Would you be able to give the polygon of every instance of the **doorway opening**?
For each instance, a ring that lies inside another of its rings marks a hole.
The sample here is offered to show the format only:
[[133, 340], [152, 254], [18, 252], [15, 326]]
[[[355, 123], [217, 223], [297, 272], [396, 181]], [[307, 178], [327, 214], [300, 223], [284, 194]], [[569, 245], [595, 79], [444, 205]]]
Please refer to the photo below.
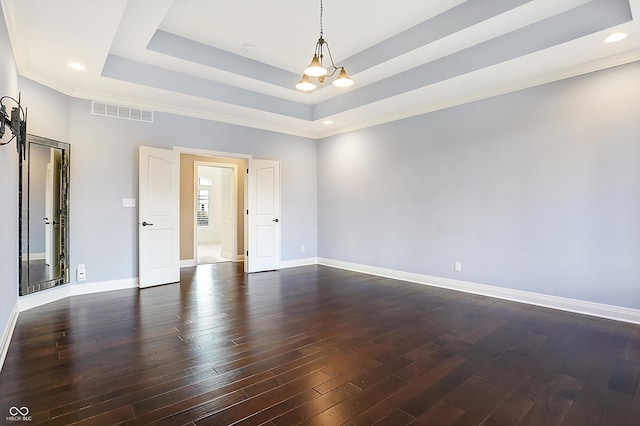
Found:
[[180, 159], [180, 266], [185, 267], [222, 262], [244, 262], [245, 242], [244, 228], [245, 216], [245, 178], [246, 160], [213, 152], [199, 151], [193, 152], [181, 151]]
[[[180, 155], [180, 267], [190, 267], [198, 265], [198, 245], [197, 230], [198, 210], [209, 209], [209, 215], [213, 212], [213, 200], [216, 194], [203, 192], [200, 200], [198, 200], [198, 175], [196, 170], [198, 166], [233, 168], [234, 199], [231, 205], [235, 206], [235, 212], [232, 243], [233, 247], [230, 256], [226, 256], [226, 251], [220, 239], [220, 247], [211, 247], [217, 257], [235, 262], [244, 262], [245, 272], [256, 272], [280, 269], [281, 238], [280, 197], [280, 163], [275, 160], [259, 160], [247, 155], [218, 152], [191, 148], [173, 147]], [[200, 213], [203, 223], [205, 215]], [[216, 241], [215, 236], [208, 241]], [[209, 184], [201, 179], [200, 183]]]
[[194, 162], [194, 205], [194, 257], [197, 265], [237, 261], [236, 224], [236, 183], [234, 178], [237, 171], [237, 165], [202, 162]]

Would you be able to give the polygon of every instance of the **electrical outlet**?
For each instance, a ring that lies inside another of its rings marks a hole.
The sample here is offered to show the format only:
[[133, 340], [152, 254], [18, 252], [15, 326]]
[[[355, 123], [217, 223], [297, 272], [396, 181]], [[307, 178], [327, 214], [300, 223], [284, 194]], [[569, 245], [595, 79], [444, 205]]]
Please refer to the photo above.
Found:
[[454, 271], [457, 272], [461, 272], [462, 270], [462, 263], [458, 261], [454, 262]]
[[78, 281], [82, 281], [86, 280], [86, 269], [85, 264], [78, 264], [76, 274], [76, 280]]
[[305, 245], [301, 245], [300, 247], [300, 251], [303, 252], [307, 251], [306, 250], [306, 249]]

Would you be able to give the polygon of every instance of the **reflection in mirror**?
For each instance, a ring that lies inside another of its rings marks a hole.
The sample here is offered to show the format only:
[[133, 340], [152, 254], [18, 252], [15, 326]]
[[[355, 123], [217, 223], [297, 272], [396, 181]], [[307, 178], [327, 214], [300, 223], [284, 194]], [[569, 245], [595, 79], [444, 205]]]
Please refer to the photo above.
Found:
[[20, 165], [20, 295], [25, 295], [69, 282], [68, 263], [68, 204], [69, 144], [32, 135], [27, 135], [25, 156]]

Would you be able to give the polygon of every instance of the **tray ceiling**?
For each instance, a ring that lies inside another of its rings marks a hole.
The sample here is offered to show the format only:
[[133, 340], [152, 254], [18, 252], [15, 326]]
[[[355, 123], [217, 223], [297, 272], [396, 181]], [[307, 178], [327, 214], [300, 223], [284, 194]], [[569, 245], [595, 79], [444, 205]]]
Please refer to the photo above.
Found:
[[[394, 120], [625, 63], [640, 59], [640, 24], [632, 18], [640, 13], [640, 0], [324, 0], [324, 35], [338, 64], [344, 65], [356, 84], [349, 89], [338, 89], [329, 84], [311, 93], [300, 93], [294, 87], [311, 58], [319, 33], [319, 0], [1, 0], [19, 74], [74, 97], [187, 115], [315, 138]], [[628, 32], [630, 37], [617, 43], [605, 44], [602, 39], [614, 32]], [[82, 72], [68, 69], [68, 62], [79, 62], [87, 68]]]

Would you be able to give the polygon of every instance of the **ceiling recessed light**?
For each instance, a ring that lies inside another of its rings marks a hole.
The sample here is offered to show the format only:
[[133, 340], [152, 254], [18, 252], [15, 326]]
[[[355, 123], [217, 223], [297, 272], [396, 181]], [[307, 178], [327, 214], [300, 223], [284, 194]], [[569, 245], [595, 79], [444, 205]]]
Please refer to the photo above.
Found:
[[322, 122], [324, 123], [322, 124], [329, 125], [333, 123], [331, 120], [326, 120]]
[[85, 70], [85, 66], [79, 63], [75, 62], [71, 62], [67, 64], [68, 66], [69, 67], [75, 70], [79, 71], [83, 71]]
[[628, 33], [614, 33], [605, 38], [604, 41], [606, 43], [612, 43], [620, 41], [628, 37]]

